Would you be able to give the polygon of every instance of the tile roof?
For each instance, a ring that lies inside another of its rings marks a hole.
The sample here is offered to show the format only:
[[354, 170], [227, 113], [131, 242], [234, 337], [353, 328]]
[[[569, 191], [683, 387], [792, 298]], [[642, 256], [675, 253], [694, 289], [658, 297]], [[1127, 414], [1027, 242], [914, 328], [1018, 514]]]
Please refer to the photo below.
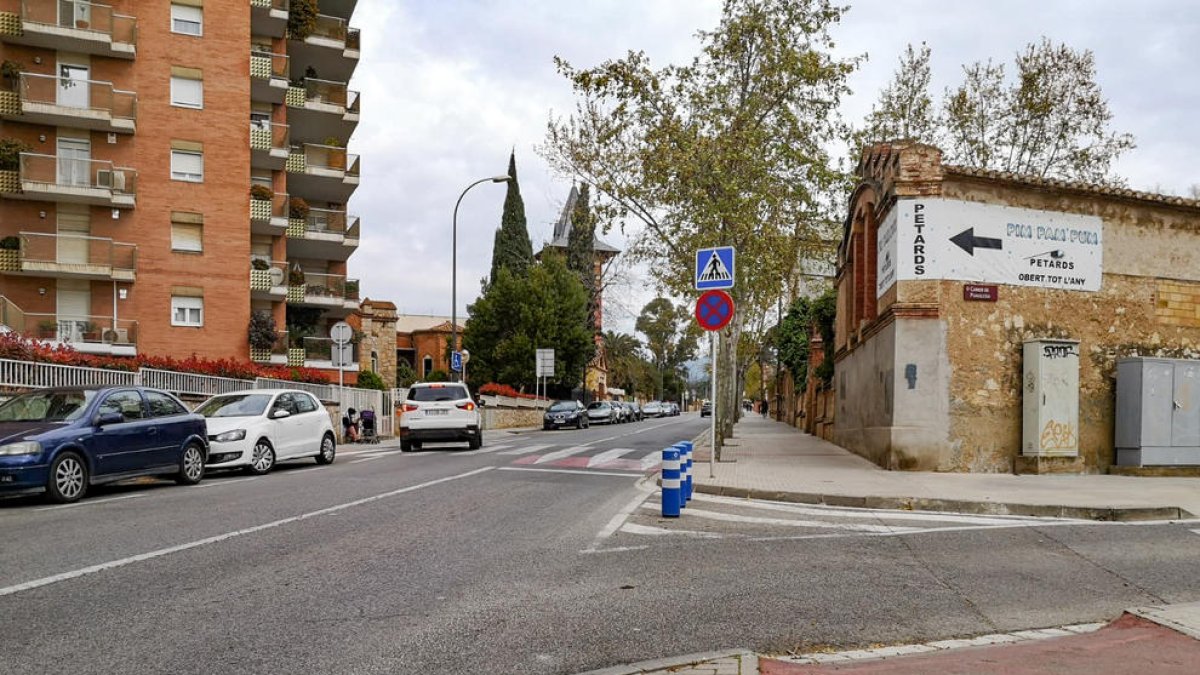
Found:
[[1135, 190], [1119, 186], [1098, 184], [1064, 180], [996, 170], [948, 164], [943, 164], [942, 168], [947, 175], [953, 175], [1002, 181], [1030, 186], [1064, 189], [1112, 197], [1116, 197], [1189, 208], [1200, 208], [1200, 199], [1190, 198]]

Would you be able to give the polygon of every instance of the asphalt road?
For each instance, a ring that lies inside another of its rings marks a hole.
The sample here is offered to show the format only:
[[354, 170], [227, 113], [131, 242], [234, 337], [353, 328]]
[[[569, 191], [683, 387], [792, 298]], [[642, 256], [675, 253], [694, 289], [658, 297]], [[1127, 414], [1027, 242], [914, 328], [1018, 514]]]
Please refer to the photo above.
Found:
[[579, 431], [492, 433], [481, 451], [433, 449], [413, 454], [371, 445], [343, 448], [335, 465], [295, 464], [261, 478], [216, 474], [194, 488], [153, 481], [102, 488], [77, 506], [51, 507], [32, 498], [0, 501], [0, 673], [568, 673], [664, 656], [731, 647], [781, 651], [933, 639], [1109, 619], [1129, 605], [1200, 600], [1200, 538], [1191, 524], [1104, 524], [835, 509], [698, 497], [678, 520], [662, 520], [652, 483], [641, 479], [660, 447], [699, 434], [706, 421], [688, 416]]

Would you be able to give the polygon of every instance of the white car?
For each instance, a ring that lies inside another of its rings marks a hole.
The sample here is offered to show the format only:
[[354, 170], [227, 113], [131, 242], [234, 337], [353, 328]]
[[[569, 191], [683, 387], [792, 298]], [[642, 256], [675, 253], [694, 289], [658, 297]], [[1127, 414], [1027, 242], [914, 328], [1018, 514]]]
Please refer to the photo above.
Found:
[[400, 419], [401, 450], [405, 452], [421, 448], [423, 442], [441, 442], [466, 441], [472, 450], [482, 447], [482, 430], [481, 417], [476, 404], [464, 383], [442, 383], [416, 383], [409, 388]]
[[206, 467], [212, 469], [243, 468], [256, 475], [266, 474], [280, 461], [314, 457], [319, 465], [334, 462], [336, 450], [334, 432], [330, 416], [324, 406], [308, 392], [296, 390], [246, 390], [213, 396], [195, 411], [205, 417], [210, 448]]

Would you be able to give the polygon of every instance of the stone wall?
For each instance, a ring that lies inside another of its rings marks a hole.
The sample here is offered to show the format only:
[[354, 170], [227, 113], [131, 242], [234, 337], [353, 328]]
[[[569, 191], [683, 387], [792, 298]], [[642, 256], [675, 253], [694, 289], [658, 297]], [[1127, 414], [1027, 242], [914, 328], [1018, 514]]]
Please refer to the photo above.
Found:
[[543, 413], [540, 409], [522, 408], [511, 408], [486, 406], [481, 408], [485, 430], [494, 429], [505, 429], [540, 426], [542, 422]]
[[397, 377], [396, 326], [397, 313], [394, 304], [367, 300], [362, 303], [359, 314], [363, 336], [360, 346], [359, 364], [362, 370], [372, 369], [372, 355], [374, 354], [377, 365], [376, 371], [388, 387], [396, 387]]

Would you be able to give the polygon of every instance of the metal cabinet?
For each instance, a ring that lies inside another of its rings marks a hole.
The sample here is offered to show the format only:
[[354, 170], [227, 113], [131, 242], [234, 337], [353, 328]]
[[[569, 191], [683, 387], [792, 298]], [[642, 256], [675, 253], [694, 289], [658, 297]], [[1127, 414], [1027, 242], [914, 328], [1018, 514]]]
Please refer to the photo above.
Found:
[[1077, 457], [1079, 448], [1079, 342], [1074, 340], [1040, 339], [1027, 341], [1023, 345], [1023, 427], [1022, 454], [1026, 456], [1049, 457]]
[[1115, 431], [1116, 463], [1121, 466], [1200, 465], [1200, 361], [1143, 357], [1118, 360]]

